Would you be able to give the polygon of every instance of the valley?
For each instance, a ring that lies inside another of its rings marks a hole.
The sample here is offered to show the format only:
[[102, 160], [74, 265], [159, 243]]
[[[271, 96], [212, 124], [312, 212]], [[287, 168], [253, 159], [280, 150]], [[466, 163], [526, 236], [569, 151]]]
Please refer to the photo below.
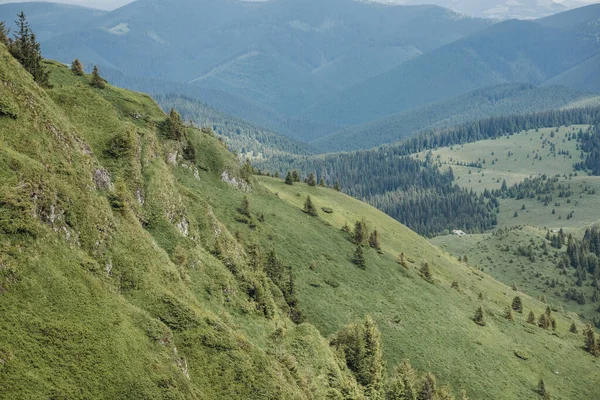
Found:
[[[54, 3], [0, 3], [0, 399], [244, 399], [343, 400], [594, 399], [600, 397], [600, 282], [600, 78], [595, 67], [600, 53], [600, 4], [574, 8], [549, 1], [512, 3], [503, 8], [488, 2], [441, 2], [439, 6], [344, 0], [273, 0], [257, 2], [234, 0], [138, 0], [108, 11]], [[470, 9], [471, 17], [450, 8]]]

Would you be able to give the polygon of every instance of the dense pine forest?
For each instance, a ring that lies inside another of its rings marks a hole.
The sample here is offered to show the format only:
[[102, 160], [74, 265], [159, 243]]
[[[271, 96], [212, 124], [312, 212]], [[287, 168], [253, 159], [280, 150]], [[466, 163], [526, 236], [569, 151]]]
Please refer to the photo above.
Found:
[[575, 165], [575, 169], [587, 171], [596, 176], [600, 176], [600, 122], [596, 121], [596, 122], [592, 129], [588, 132], [579, 132], [578, 139], [581, 144], [581, 150], [585, 155], [585, 160]]

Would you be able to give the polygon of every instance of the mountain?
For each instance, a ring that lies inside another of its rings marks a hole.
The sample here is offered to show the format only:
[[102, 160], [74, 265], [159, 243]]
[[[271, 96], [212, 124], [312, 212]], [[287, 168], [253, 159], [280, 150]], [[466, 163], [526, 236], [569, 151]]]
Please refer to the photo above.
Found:
[[155, 99], [165, 112], [175, 108], [185, 120], [191, 121], [198, 126], [211, 127], [214, 132], [226, 142], [229, 148], [251, 159], [257, 158], [259, 159], [282, 154], [307, 155], [317, 153], [317, 150], [310, 145], [293, 139], [289, 137], [252, 124], [240, 119], [224, 113], [193, 99], [183, 96], [173, 94], [155, 96]]
[[547, 84], [554, 85], [564, 85], [582, 90], [593, 91], [597, 93], [600, 92], [600, 53], [582, 63], [547, 81]]
[[[492, 22], [482, 19], [470, 18], [436, 6], [394, 6], [350, 0], [280, 0], [264, 2], [201, 0], [139, 0], [85, 23], [85, 28], [65, 31], [61, 26], [43, 45], [45, 56], [67, 62], [77, 57], [89, 68], [94, 64], [122, 75], [124, 86], [130, 81], [137, 81], [136, 89], [154, 93], [153, 88], [173, 82], [203, 93], [198, 99], [217, 107], [222, 97], [216, 93], [226, 93], [246, 103], [254, 103], [277, 114], [268, 128], [278, 129], [277, 120], [292, 121], [296, 114], [346, 87], [391, 69], [407, 60], [489, 26]], [[14, 20], [14, 6], [1, 5], [0, 20]], [[258, 120], [250, 120], [261, 125], [266, 125]], [[248, 117], [241, 112], [235, 116]], [[32, 22], [35, 31], [39, 28]]]
[[[447, 8], [472, 16], [504, 20], [509, 19], [534, 19], [566, 11], [568, 7], [558, 2], [547, 0], [522, 0], [518, 1], [502, 0], [436, 0], [431, 3]], [[404, 4], [418, 4], [423, 1], [409, 1]]]
[[71, 32], [79, 31], [88, 27], [91, 21], [106, 14], [105, 11], [84, 7], [64, 4], [33, 2], [25, 2], [23, 3], [16, 3], [0, 4], [0, 20], [11, 22], [16, 19], [16, 15], [22, 11], [24, 11], [29, 21], [35, 30], [38, 40], [45, 41], [57, 36]]
[[[370, 148], [395, 142], [422, 130], [434, 128], [442, 128], [487, 117], [556, 109], [596, 99], [600, 100], [600, 96], [593, 95], [563, 86], [536, 86], [529, 84], [505, 84], [476, 90], [472, 92], [388, 116], [381, 119], [345, 129], [312, 142], [314, 146], [325, 152], [346, 151]], [[581, 74], [574, 74], [580, 79]]]
[[498, 24], [408, 61], [390, 71], [346, 89], [304, 112], [302, 116], [318, 121], [326, 121], [343, 125], [356, 125], [405, 110], [488, 86], [512, 82], [540, 84], [584, 62], [600, 52], [600, 41], [582, 41], [576, 32], [543, 26], [535, 22], [512, 20]]
[[[5, 398], [192, 399], [253, 399], [365, 398], [403, 377], [390, 373], [408, 358], [420, 374], [407, 374], [416, 388], [421, 388], [425, 371], [437, 374], [439, 386], [448, 385], [455, 394], [463, 387], [472, 398], [514, 399], [530, 397], [542, 376], [553, 396], [583, 400], [598, 397], [596, 359], [582, 348], [583, 338], [568, 331], [573, 320], [580, 331], [584, 326], [574, 315], [548, 310], [556, 323], [555, 332], [527, 323], [524, 314], [507, 321], [503, 314], [517, 292], [455, 259], [383, 213], [334, 190], [297, 183], [291, 186], [278, 179], [252, 176], [211, 132], [185, 125], [174, 113], [166, 116], [148, 96], [113, 87], [92, 89], [89, 76], [77, 76], [59, 62], [46, 62], [53, 88], [43, 90], [0, 44], [0, 232], [0, 391]], [[351, 261], [358, 248], [342, 227], [364, 219], [369, 232], [378, 229], [380, 252], [365, 245], [363, 270]], [[547, 305], [520, 292], [526, 312], [544, 315]], [[315, 217], [301, 211], [309, 194], [318, 211]], [[480, 306], [485, 312], [482, 319], [472, 320]], [[405, 254], [405, 267], [397, 263], [399, 251]]]

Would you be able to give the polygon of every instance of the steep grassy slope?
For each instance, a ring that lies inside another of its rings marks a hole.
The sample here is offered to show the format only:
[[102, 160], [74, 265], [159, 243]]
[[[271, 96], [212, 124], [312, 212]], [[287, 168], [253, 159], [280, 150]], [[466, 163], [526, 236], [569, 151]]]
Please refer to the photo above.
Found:
[[556, 86], [538, 87], [528, 84], [506, 84], [481, 89], [465, 94], [402, 112], [365, 124], [345, 129], [312, 142], [312, 144], [326, 151], [346, 151], [370, 148], [398, 141], [416, 132], [430, 128], [442, 128], [487, 117], [525, 113], [568, 107], [574, 102], [600, 100], [600, 97], [566, 87]]
[[[567, 332], [572, 317], [557, 311], [558, 330], [552, 333], [527, 324], [521, 314], [512, 323], [503, 318], [503, 310], [516, 294], [510, 288], [461, 263], [379, 211], [333, 190], [299, 184], [291, 186], [272, 178], [251, 179], [213, 135], [185, 127], [182, 140], [170, 136], [163, 112], [146, 96], [110, 87], [101, 92], [88, 86], [88, 77], [75, 77], [66, 67], [51, 63], [53, 90], [42, 91], [0, 46], [0, 100], [0, 244], [0, 398], [234, 398], [247, 399], [360, 398], [361, 389], [324, 338], [371, 313], [383, 333], [384, 352], [390, 369], [407, 357], [422, 371], [430, 370], [457, 392], [462, 386], [475, 398], [531, 398], [540, 376], [557, 397], [577, 399], [597, 398], [600, 375], [596, 360], [582, 350], [582, 337]], [[251, 250], [257, 243], [265, 252], [272, 248], [293, 273], [297, 298], [308, 323], [295, 325], [287, 317], [291, 310], [280, 289], [251, 265]], [[340, 228], [362, 218], [381, 235], [382, 252], [366, 250], [367, 269], [359, 269], [349, 261], [356, 247]], [[318, 207], [331, 207], [332, 215], [319, 210], [319, 217], [310, 217], [300, 210], [308, 193]], [[481, 328], [471, 320], [479, 304], [486, 309], [487, 326]], [[433, 271], [434, 285], [423, 280], [416, 270], [426, 261]], [[526, 310], [541, 314], [546, 305], [523, 295]], [[252, 220], [241, 218], [237, 209], [247, 195]], [[409, 269], [397, 265], [396, 256], [405, 251]], [[450, 288], [453, 281], [460, 283], [461, 291]]]
[[[557, 396], [565, 398], [582, 398], [598, 396], [596, 387], [585, 393], [575, 386], [568, 388], [578, 378], [573, 375], [585, 363], [591, 361], [572, 349], [579, 347], [577, 335], [566, 334], [570, 316], [561, 313], [558, 333], [553, 335], [529, 326], [524, 321], [530, 308], [538, 315], [545, 305], [526, 296], [526, 314], [517, 316], [517, 324], [510, 323], [503, 318], [504, 308], [517, 293], [507, 286], [500, 285], [488, 276], [466, 266], [434, 246], [423, 246], [423, 239], [382, 213], [339, 193], [323, 188], [311, 188], [303, 184], [290, 186], [271, 178], [260, 178], [265, 186], [278, 196], [268, 202], [256, 200], [256, 208], [275, 211], [266, 223], [274, 229], [274, 244], [297, 270], [300, 299], [311, 321], [324, 333], [334, 332], [347, 319], [356, 318], [368, 310], [378, 321], [383, 334], [390, 366], [408, 356], [418, 368], [430, 368], [455, 387], [464, 386], [473, 398], [533, 398], [532, 385], [541, 375], [552, 381], [553, 390]], [[376, 227], [380, 234], [384, 254], [368, 253], [366, 271], [361, 271], [350, 263], [353, 248], [344, 233], [338, 230], [346, 223], [350, 224], [360, 218], [366, 218], [370, 229]], [[291, 218], [281, 218], [280, 203], [296, 205], [298, 214], [307, 193], [317, 205], [333, 208], [334, 214], [320, 213], [319, 221], [306, 216], [301, 225], [292, 225]], [[489, 325], [484, 329], [477, 327], [470, 318], [480, 302], [488, 311]], [[428, 261], [433, 268], [436, 284], [432, 285], [420, 278], [417, 271], [423, 261]], [[401, 250], [412, 262], [406, 271], [394, 261]], [[336, 228], [326, 239], [318, 234], [323, 225]], [[584, 370], [592, 374], [582, 379], [586, 381], [599, 372], [594, 363]], [[533, 357], [525, 362], [515, 356], [515, 352], [525, 351]], [[462, 288], [460, 293], [450, 287], [454, 280]], [[483, 301], [477, 301], [478, 293], [483, 293]]]
[[[181, 143], [157, 135], [156, 126], [165, 116], [149, 97], [110, 87], [102, 91], [89, 88], [88, 79], [75, 77], [66, 67], [51, 64], [53, 89], [45, 94], [0, 45], [0, 96], [3, 112], [0, 116], [0, 309], [0, 397], [4, 399], [81, 398], [157, 399], [162, 398], [319, 398], [347, 387], [351, 393], [353, 379], [341, 366], [325, 341], [311, 325], [294, 326], [274, 302], [281, 304], [281, 292], [264, 278], [264, 273], [247, 268], [245, 253], [203, 200], [176, 180], [174, 172], [203, 184], [201, 190], [220, 185], [228, 195], [236, 196], [236, 191], [218, 178], [226, 170], [230, 177], [240, 176], [236, 160], [209, 134], [187, 129], [188, 138], [197, 148], [195, 167], [176, 166]], [[236, 263], [227, 266], [209, 253], [218, 238], [225, 254], [231, 254]], [[272, 318], [264, 319], [257, 303], [272, 310]], [[272, 336], [278, 329], [287, 334]]]

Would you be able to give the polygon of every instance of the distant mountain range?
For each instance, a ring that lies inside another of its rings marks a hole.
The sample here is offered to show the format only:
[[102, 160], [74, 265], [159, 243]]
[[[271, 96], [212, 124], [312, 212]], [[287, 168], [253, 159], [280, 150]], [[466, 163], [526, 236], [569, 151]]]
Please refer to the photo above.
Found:
[[[497, 19], [533, 19], [565, 11], [571, 8], [567, 5], [549, 0], [432, 0], [431, 3], [454, 10], [469, 15]], [[418, 0], [401, 1], [406, 4], [418, 4], [423, 2]]]
[[[55, 4], [29, 3], [0, 5], [0, 20], [12, 21], [19, 10], [25, 11], [40, 39], [45, 56], [68, 63], [75, 58], [82, 60], [88, 70], [95, 64], [111, 82], [133, 89], [156, 94], [178, 93], [272, 130], [284, 133], [306, 142], [316, 140], [345, 128], [363, 124], [490, 86], [506, 84], [562, 85], [582, 91], [599, 91], [598, 67], [600, 60], [600, 5], [593, 5], [534, 21], [499, 21], [471, 17], [434, 5], [403, 6], [350, 0], [274, 0], [263, 2], [231, 0], [139, 0], [111, 12]], [[554, 7], [553, 2], [535, 2], [541, 7]], [[466, 1], [443, 5], [454, 8]], [[490, 2], [476, 2], [481, 8]], [[530, 2], [520, 1], [524, 8]]]

